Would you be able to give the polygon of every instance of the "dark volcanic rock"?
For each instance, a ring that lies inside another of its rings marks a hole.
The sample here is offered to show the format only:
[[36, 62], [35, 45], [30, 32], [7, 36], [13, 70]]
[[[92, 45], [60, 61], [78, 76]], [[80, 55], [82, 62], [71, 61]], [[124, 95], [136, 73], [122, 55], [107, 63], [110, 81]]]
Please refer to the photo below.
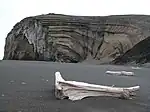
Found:
[[4, 59], [27, 60], [44, 60], [49, 61], [70, 62], [74, 62], [72, 63], [80, 62], [91, 59], [101, 62], [110, 62], [115, 59], [119, 56], [121, 56], [139, 42], [144, 39], [150, 35], [150, 16], [140, 15], [124, 15], [99, 17], [97, 16], [93, 17], [85, 16], [72, 16], [56, 14], [49, 14], [45, 15], [41, 15], [32, 17], [25, 18], [15, 25], [11, 32], [7, 35], [5, 48]]
[[130, 63], [135, 64], [143, 64], [149, 62], [150, 62], [150, 37], [147, 38], [137, 44], [131, 49], [126, 52], [126, 53], [121, 56], [118, 57], [111, 63], [116, 64], [128, 64], [128, 63], [132, 64]]

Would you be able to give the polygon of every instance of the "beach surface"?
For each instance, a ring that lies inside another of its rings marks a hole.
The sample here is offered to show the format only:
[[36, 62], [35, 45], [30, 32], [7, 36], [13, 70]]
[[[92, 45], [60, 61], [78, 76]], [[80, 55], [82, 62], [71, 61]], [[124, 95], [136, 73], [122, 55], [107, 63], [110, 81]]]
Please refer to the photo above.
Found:
[[[93, 65], [80, 63], [78, 64], [68, 64], [37, 61], [8, 61], [0, 61], [0, 112], [150, 112], [150, 82], [149, 84], [150, 76], [150, 69], [142, 67], [141, 69], [133, 69], [129, 66], [124, 66], [102, 65]], [[124, 100], [116, 98], [108, 97], [91, 97], [83, 99], [79, 101], [71, 101], [67, 99], [63, 100], [59, 100], [55, 98], [54, 93], [54, 79], [55, 81], [54, 73], [57, 71], [61, 71], [62, 77], [66, 80], [70, 80], [81, 81], [91, 83], [111, 86], [114, 85], [114, 86], [127, 87], [139, 85], [141, 89], [137, 92], [137, 96], [131, 100]], [[108, 70], [120, 70], [131, 71], [135, 73], [135, 76], [119, 76], [104, 74]]]

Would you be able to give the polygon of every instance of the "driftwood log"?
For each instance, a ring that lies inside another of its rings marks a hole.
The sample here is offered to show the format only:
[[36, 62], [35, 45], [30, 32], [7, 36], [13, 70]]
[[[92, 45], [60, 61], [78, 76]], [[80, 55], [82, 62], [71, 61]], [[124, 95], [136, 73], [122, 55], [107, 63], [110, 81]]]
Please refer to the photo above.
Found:
[[134, 72], [121, 71], [107, 71], [104, 73], [112, 75], [127, 76], [134, 76], [135, 75]]
[[131, 87], [125, 88], [117, 87], [107, 86], [92, 84], [82, 82], [72, 81], [65, 81], [62, 77], [60, 73], [61, 72], [56, 72], [55, 75], [55, 94], [56, 98], [60, 99], [64, 99], [67, 98], [73, 101], [76, 100], [80, 100], [86, 97], [99, 96], [109, 96], [116, 97], [120, 98], [129, 99], [136, 95], [135, 92], [135, 91], [139, 90], [140, 87], [138, 86]]
[[131, 68], [136, 70], [141, 69], [140, 67], [131, 67]]

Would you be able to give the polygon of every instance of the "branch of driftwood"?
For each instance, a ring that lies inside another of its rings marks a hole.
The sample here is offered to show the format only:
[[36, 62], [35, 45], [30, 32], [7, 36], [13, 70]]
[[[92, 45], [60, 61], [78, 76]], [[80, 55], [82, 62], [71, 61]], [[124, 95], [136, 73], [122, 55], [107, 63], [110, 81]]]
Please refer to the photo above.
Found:
[[67, 98], [73, 101], [78, 100], [80, 100], [86, 97], [99, 96], [108, 96], [121, 98], [126, 99], [130, 99], [137, 94], [134, 93], [139, 90], [140, 86], [128, 87], [123, 88], [119, 87], [107, 86], [92, 84], [87, 83], [83, 82], [71, 81], [65, 81], [62, 77], [60, 73], [61, 72], [55, 72], [55, 94], [56, 98], [61, 99], [65, 99]]
[[105, 73], [110, 75], [114, 75], [125, 76], [134, 76], [135, 75], [134, 72], [121, 71], [106, 71]]

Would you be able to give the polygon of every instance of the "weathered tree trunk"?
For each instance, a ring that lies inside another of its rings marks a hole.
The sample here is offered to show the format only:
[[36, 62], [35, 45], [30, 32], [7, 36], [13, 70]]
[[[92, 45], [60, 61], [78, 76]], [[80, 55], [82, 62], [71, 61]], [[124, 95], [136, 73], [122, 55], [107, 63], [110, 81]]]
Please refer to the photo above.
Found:
[[130, 72], [122, 71], [107, 71], [104, 73], [108, 74], [113, 75], [126, 76], [134, 76], [135, 75], [134, 72]]
[[55, 94], [56, 98], [61, 99], [67, 98], [73, 101], [76, 100], [80, 100], [86, 97], [97, 96], [109, 96], [116, 97], [120, 98], [129, 99], [133, 96], [135, 95], [135, 91], [139, 90], [139, 88], [141, 87], [137, 86], [126, 88], [116, 87], [112, 87], [100, 85], [91, 84], [82, 82], [70, 81], [65, 81], [61, 76], [60, 72], [56, 72], [55, 75]]

